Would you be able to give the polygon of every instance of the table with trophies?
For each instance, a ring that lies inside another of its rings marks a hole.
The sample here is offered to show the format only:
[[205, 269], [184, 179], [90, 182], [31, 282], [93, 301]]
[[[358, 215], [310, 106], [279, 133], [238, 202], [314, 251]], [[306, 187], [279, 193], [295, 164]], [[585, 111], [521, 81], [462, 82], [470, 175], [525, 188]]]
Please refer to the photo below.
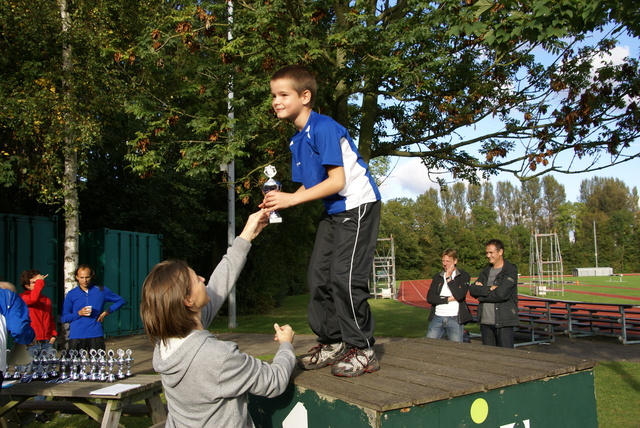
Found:
[[[131, 349], [105, 350], [101, 349], [60, 351], [50, 350], [35, 351], [28, 359], [10, 358], [4, 376], [0, 417], [3, 417], [28, 399], [38, 396], [51, 397], [71, 403], [80, 410], [101, 424], [102, 428], [118, 427], [121, 415], [125, 406], [144, 400], [146, 404], [153, 423], [157, 424], [166, 420], [166, 411], [160, 397], [163, 390], [159, 375], [132, 375], [131, 370], [134, 360]], [[98, 403], [105, 403], [103, 409]]]

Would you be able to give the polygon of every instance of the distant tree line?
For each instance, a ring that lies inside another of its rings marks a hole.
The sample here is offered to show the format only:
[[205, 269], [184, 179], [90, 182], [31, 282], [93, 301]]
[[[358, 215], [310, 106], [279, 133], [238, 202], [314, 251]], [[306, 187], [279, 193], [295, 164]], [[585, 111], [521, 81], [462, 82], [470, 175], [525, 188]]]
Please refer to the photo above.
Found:
[[491, 238], [501, 239], [505, 244], [505, 257], [518, 265], [520, 274], [528, 275], [532, 233], [557, 233], [564, 267], [564, 273], [569, 275], [574, 267], [595, 267], [595, 245], [597, 241], [598, 265], [612, 267], [616, 273], [640, 272], [640, 222], [637, 188], [630, 189], [619, 179], [595, 177], [581, 181], [578, 202], [567, 202], [565, 187], [550, 175], [523, 182], [519, 188], [508, 181], [492, 182], [470, 185], [460, 182], [439, 189], [430, 189], [416, 199], [399, 198], [384, 203], [380, 237], [394, 236], [395, 245], [397, 279], [414, 279], [430, 277], [440, 269], [440, 255], [445, 248], [455, 248], [459, 254], [459, 265], [475, 276], [487, 263], [484, 254], [484, 243]]
[[[454, 247], [460, 254], [460, 266], [475, 276], [485, 264], [484, 241], [496, 237], [505, 242], [507, 259], [517, 264], [522, 274], [529, 274], [530, 239], [532, 231], [558, 233], [566, 274], [574, 267], [589, 267], [595, 265], [593, 230], [596, 222], [599, 266], [611, 266], [617, 272], [640, 272], [640, 232], [637, 188], [630, 189], [620, 180], [609, 178], [593, 178], [582, 181], [578, 203], [566, 202], [565, 187], [552, 176], [526, 181], [519, 187], [507, 182], [486, 182], [475, 186], [459, 182], [438, 190], [432, 188], [416, 199], [395, 199], [384, 202], [379, 238], [394, 236], [398, 279], [430, 278], [440, 267], [441, 251]], [[83, 209], [80, 217], [81, 231], [103, 228], [163, 234], [164, 258], [186, 259], [200, 275], [208, 276], [227, 249], [227, 211], [226, 186], [199, 176], [190, 176], [170, 170], [142, 178], [128, 169], [121, 152], [115, 146], [92, 151], [91, 167], [83, 177], [79, 196]], [[264, 312], [278, 306], [284, 297], [306, 292], [306, 271], [316, 227], [322, 208], [319, 202], [292, 208], [283, 212], [284, 224], [269, 226], [256, 241], [237, 289], [238, 312], [242, 314]], [[15, 186], [4, 189], [0, 196], [3, 212], [30, 215], [53, 215], [60, 207], [37, 203]], [[257, 209], [254, 203], [243, 204], [236, 202], [236, 223], [239, 230], [250, 213]], [[277, 172], [285, 190], [292, 190], [296, 185], [288, 180], [289, 171]], [[260, 187], [257, 183], [244, 191], [254, 193], [252, 200], [261, 200]], [[238, 168], [251, 167], [250, 160], [239, 160]]]

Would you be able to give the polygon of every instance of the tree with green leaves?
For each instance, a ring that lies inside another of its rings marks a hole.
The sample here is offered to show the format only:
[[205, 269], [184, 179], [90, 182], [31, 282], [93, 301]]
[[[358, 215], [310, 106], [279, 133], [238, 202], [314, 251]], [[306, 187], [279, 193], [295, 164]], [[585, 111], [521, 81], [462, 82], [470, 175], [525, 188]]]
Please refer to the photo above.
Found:
[[[363, 2], [282, 1], [256, 2], [128, 2], [117, 0], [98, 2], [31, 2], [11, 0], [0, 5], [0, 24], [5, 42], [0, 47], [0, 90], [5, 104], [0, 112], [0, 183], [19, 186], [45, 203], [62, 205], [64, 168], [69, 184], [82, 186], [91, 150], [103, 143], [106, 118], [125, 114], [129, 120], [126, 157], [135, 175], [144, 178], [172, 171], [227, 186], [219, 164], [240, 161], [233, 187], [242, 203], [259, 201], [263, 166], [273, 162], [283, 178], [289, 176], [288, 138], [294, 129], [274, 119], [270, 106], [268, 80], [273, 71], [286, 64], [301, 63], [314, 70], [320, 86], [316, 108], [348, 127], [365, 159], [418, 156], [433, 174], [445, 172], [455, 179], [477, 180], [503, 170], [525, 180], [551, 171], [570, 172], [598, 168], [594, 162], [605, 157], [612, 166], [639, 157], [634, 142], [640, 130], [638, 63], [636, 57], [613, 63], [608, 55], [620, 34], [640, 35], [637, 8], [631, 1], [539, 0], [492, 2], [488, 0], [423, 2], [419, 1]], [[73, 58], [72, 67], [64, 67], [65, 54]], [[78, 174], [73, 173], [73, 155], [78, 156]]]
[[11, 0], [0, 6], [0, 16], [4, 41], [2, 48], [3, 65], [0, 70], [0, 90], [4, 103], [0, 118], [0, 128], [3, 137], [0, 182], [5, 186], [17, 185], [40, 202], [60, 206], [64, 212], [65, 224], [64, 255], [65, 290], [75, 286], [74, 271], [78, 261], [78, 234], [79, 230], [78, 179], [82, 157], [97, 141], [100, 130], [99, 107], [105, 100], [103, 80], [104, 74], [96, 54], [97, 46], [87, 49], [95, 40], [96, 20], [90, 20], [86, 9], [71, 6], [68, 1], [34, 3], [17, 0]]
[[547, 175], [542, 178], [543, 195], [542, 200], [542, 216], [541, 225], [543, 228], [540, 232], [547, 233], [553, 232], [556, 224], [557, 224], [557, 217], [560, 213], [560, 206], [566, 202], [566, 195], [564, 187], [551, 175]]
[[418, 223], [415, 208], [415, 202], [410, 199], [403, 198], [389, 201], [383, 204], [380, 225], [379, 236], [386, 237], [393, 235], [396, 245], [395, 258], [397, 279], [404, 278], [421, 278], [426, 258], [425, 253], [426, 249], [421, 241], [421, 237], [426, 233], [420, 229], [419, 225], [424, 227], [424, 223]]
[[596, 264], [595, 253], [597, 249], [597, 265], [613, 267], [616, 272], [628, 272], [632, 266], [637, 267], [638, 254], [637, 249], [634, 245], [634, 236], [637, 235], [639, 215], [637, 190], [631, 191], [622, 181], [613, 178], [595, 177], [581, 181], [579, 199], [579, 203], [583, 207], [576, 226], [576, 250], [580, 252], [583, 260], [588, 260], [590, 267]]
[[[626, 2], [529, 0], [524, 2], [458, 1], [425, 2], [415, 1], [379, 2], [286, 2], [280, 0], [264, 3], [234, 2], [232, 27], [226, 4], [204, 2], [175, 9], [173, 14], [160, 22], [143, 47], [136, 47], [151, 66], [166, 69], [179, 63], [194, 71], [175, 81], [175, 97], [136, 104], [137, 113], [154, 106], [150, 112], [160, 112], [149, 131], [131, 142], [138, 154], [131, 157], [137, 169], [154, 164], [163, 150], [162, 138], [153, 138], [158, 127], [168, 133], [172, 115], [189, 123], [194, 135], [179, 142], [186, 164], [201, 166], [219, 156], [240, 155], [252, 147], [280, 155], [283, 139], [291, 130], [272, 121], [268, 99], [267, 77], [280, 66], [291, 63], [303, 63], [315, 71], [319, 81], [318, 109], [346, 125], [358, 139], [360, 151], [366, 159], [384, 156], [420, 157], [431, 172], [446, 171], [476, 183], [478, 176], [507, 171], [524, 180], [550, 171], [569, 172], [592, 169], [570, 159], [609, 157], [613, 165], [639, 156], [631, 144], [638, 135], [638, 61], [631, 57], [620, 63], [605, 61], [618, 35], [626, 31], [637, 37], [635, 12]], [[213, 109], [199, 111], [198, 106], [210, 105], [213, 87], [219, 92], [213, 98], [223, 101], [221, 82], [233, 87], [235, 120], [231, 123]], [[199, 100], [195, 105], [178, 101], [187, 99]]]
[[521, 188], [519, 193], [522, 200], [524, 221], [523, 225], [533, 232], [538, 232], [542, 233], [541, 227], [542, 225], [541, 218], [542, 186], [540, 181], [537, 177], [521, 183]]

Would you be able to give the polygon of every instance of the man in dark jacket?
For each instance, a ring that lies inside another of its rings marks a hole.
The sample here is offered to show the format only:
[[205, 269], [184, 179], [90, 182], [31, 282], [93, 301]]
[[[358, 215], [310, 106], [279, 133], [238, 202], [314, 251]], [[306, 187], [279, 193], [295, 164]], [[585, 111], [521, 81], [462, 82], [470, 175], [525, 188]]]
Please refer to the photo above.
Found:
[[466, 303], [466, 297], [469, 286], [470, 278], [468, 273], [457, 268], [457, 252], [452, 249], [446, 249], [442, 256], [443, 271], [433, 277], [426, 299], [432, 306], [429, 318], [430, 322], [427, 333], [427, 338], [441, 339], [446, 335], [450, 341], [462, 342], [464, 334], [464, 324], [473, 319]]
[[518, 275], [516, 266], [503, 258], [504, 252], [504, 245], [501, 240], [494, 239], [486, 242], [486, 255], [491, 265], [483, 270], [475, 283], [470, 285], [470, 294], [478, 299], [479, 303], [478, 312], [478, 321], [480, 325], [483, 344], [493, 346], [509, 348], [514, 348], [514, 336], [513, 327], [518, 325], [518, 302], [517, 283]]

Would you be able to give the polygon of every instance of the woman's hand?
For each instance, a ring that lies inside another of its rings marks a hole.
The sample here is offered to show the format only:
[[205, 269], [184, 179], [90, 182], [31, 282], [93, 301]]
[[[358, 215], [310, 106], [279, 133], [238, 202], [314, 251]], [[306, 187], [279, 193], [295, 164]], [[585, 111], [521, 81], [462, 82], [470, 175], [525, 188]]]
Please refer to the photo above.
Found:
[[257, 237], [264, 228], [268, 223], [269, 211], [265, 209], [260, 210], [250, 215], [244, 228], [242, 232], [239, 236], [246, 240], [250, 242]]
[[276, 322], [274, 325], [275, 333], [274, 340], [280, 342], [280, 343], [285, 342], [292, 342], [295, 334], [291, 327], [288, 324], [281, 327]]

